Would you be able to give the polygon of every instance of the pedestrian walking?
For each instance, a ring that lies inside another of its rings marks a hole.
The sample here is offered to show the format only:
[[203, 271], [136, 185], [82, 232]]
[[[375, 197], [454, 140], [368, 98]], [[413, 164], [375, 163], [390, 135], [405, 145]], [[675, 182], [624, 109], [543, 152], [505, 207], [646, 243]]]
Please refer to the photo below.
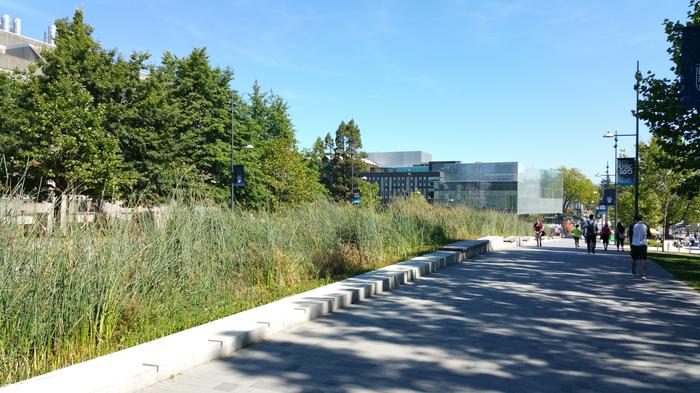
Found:
[[584, 235], [586, 240], [587, 246], [588, 254], [595, 254], [595, 250], [597, 239], [597, 235], [598, 229], [593, 214], [590, 214], [588, 219], [584, 223]]
[[625, 232], [625, 228], [622, 222], [618, 221], [616, 228], [616, 231], [615, 236], [617, 249], [618, 251], [620, 250], [624, 251]]
[[648, 263], [647, 258], [647, 238], [652, 237], [648, 225], [643, 222], [641, 215], [637, 214], [634, 218], [634, 222], [630, 230], [630, 253], [632, 261], [632, 274], [636, 276], [637, 261], [640, 261], [641, 265], [641, 278], [646, 281], [647, 277], [647, 267]]
[[575, 248], [579, 248], [579, 243], [581, 235], [581, 231], [579, 227], [579, 224], [576, 224], [574, 229], [572, 231], [573, 238], [574, 240]]
[[608, 224], [606, 223], [603, 227], [600, 232], [600, 237], [604, 247], [604, 250], [607, 251], [611, 234], [612, 233], [610, 229]]
[[542, 241], [543, 229], [544, 227], [542, 222], [538, 219], [534, 223], [533, 227], [535, 232], [535, 236], [537, 244], [538, 247], [542, 247]]

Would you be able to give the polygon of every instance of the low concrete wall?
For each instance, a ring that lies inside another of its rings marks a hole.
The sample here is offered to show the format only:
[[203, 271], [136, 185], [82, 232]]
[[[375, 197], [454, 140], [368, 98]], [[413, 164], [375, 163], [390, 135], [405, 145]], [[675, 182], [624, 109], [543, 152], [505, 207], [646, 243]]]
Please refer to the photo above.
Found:
[[[519, 246], [536, 246], [536, 241], [534, 236], [511, 236], [507, 237], [495, 236], [488, 236], [478, 239], [488, 241], [489, 245], [489, 251], [498, 251], [508, 249]], [[542, 239], [543, 244], [552, 242], [559, 241], [560, 237], [546, 237]]]
[[117, 393], [133, 392], [216, 358], [225, 357], [242, 348], [260, 341], [276, 333], [317, 318], [372, 296], [383, 292], [474, 256], [485, 253], [489, 250], [489, 240], [475, 240], [453, 243], [437, 251], [296, 295], [146, 343], [68, 367], [18, 383], [0, 388], [0, 393], [54, 392]]

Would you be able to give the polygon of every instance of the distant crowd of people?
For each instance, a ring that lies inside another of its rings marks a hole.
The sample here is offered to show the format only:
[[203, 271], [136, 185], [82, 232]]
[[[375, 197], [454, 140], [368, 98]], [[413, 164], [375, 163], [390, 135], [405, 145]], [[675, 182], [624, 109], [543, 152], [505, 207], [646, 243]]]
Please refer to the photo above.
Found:
[[[649, 226], [643, 220], [640, 214], [636, 214], [633, 221], [627, 230], [620, 220], [614, 228], [614, 235], [617, 251], [624, 251], [625, 241], [626, 237], [630, 239], [630, 245], [631, 267], [632, 274], [636, 276], [638, 261], [641, 266], [641, 279], [647, 280], [647, 254], [648, 244], [647, 239], [652, 237]], [[593, 213], [580, 225], [577, 223], [571, 231], [575, 248], [580, 248], [580, 239], [583, 237], [586, 243], [588, 254], [596, 254], [597, 237], [601, 239], [604, 249], [608, 250], [610, 239], [613, 235], [613, 231], [607, 223], [599, 230]], [[544, 224], [538, 219], [534, 224], [535, 238], [538, 247], [542, 247], [542, 238], [544, 234]]]

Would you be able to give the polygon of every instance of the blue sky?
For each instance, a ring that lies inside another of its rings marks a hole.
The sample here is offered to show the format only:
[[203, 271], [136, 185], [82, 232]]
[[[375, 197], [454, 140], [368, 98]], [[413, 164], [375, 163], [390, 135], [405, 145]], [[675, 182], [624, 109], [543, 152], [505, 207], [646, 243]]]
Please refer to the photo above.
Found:
[[[0, 12], [23, 18], [23, 35], [41, 39], [47, 26], [56, 18], [71, 16], [76, 7], [84, 8], [86, 21], [96, 29], [94, 35], [106, 48], [117, 48], [122, 52], [149, 51], [156, 63], [165, 49], [184, 57], [192, 48], [206, 46], [213, 64], [234, 69], [233, 88], [248, 93], [254, 80], [288, 100], [300, 147], [309, 147], [317, 137], [336, 130], [339, 121], [354, 118], [361, 128], [365, 151], [423, 150], [433, 154], [434, 160], [489, 161], [519, 161], [531, 166], [550, 168], [562, 165], [581, 168], [589, 177], [604, 171], [607, 160], [613, 166], [613, 143], [600, 137], [607, 129], [634, 133], [634, 75], [636, 59], [640, 61], [642, 70], [652, 70], [663, 77], [670, 74], [662, 19], [684, 20], [688, 0], [513, 1], [379, 1], [254, 1], [68, 1], [0, 0]], [[622, 138], [620, 146], [632, 154], [634, 138]], [[648, 139], [646, 128], [642, 125], [642, 139]]]

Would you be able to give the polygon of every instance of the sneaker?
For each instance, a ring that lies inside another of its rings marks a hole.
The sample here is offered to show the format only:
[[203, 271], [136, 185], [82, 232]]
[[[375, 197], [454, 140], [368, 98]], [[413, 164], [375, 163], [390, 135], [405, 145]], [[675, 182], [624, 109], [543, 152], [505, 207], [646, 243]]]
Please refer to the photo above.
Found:
[[647, 280], [646, 275], [642, 275], [641, 277], [643, 281], [644, 279], [646, 281]]

